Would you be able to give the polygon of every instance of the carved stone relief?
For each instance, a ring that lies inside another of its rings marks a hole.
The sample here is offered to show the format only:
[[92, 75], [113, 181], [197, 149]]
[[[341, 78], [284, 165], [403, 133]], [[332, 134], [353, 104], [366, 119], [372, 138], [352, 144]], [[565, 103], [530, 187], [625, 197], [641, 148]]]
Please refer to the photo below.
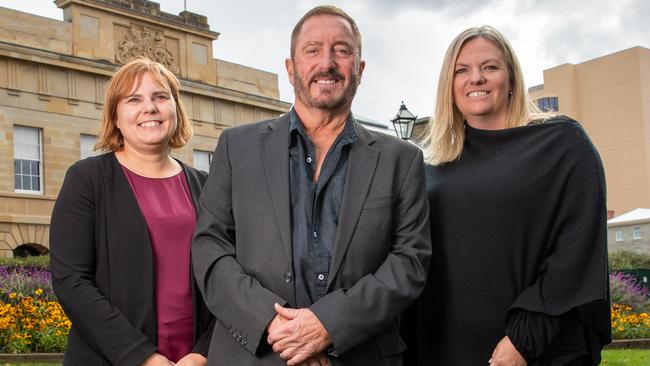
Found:
[[121, 64], [124, 64], [136, 57], [143, 56], [160, 63], [169, 68], [174, 62], [174, 58], [172, 52], [167, 49], [163, 32], [145, 27], [138, 29], [134, 26], [129, 26], [124, 37], [118, 38], [118, 43], [116, 49], [116, 61]]

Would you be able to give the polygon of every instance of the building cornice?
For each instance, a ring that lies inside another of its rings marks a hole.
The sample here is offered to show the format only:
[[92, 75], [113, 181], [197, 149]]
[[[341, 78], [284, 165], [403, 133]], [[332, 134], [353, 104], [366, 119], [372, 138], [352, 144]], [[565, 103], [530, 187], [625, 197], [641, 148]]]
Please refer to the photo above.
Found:
[[620, 222], [612, 223], [608, 223], [607, 227], [610, 228], [627, 227], [631, 226], [638, 225], [650, 224], [650, 219], [640, 219], [636, 220], [632, 220]]
[[160, 11], [159, 4], [151, 1], [136, 1], [143, 4], [134, 4], [134, 0], [55, 0], [56, 7], [63, 9], [75, 4], [113, 13], [130, 18], [134, 18], [143, 21], [155, 24], [163, 27], [175, 29], [182, 32], [190, 33], [214, 40], [218, 39], [220, 33], [211, 31], [207, 22], [207, 17], [191, 12], [185, 11], [177, 15]]
[[23, 224], [50, 225], [51, 217], [49, 216], [27, 215], [0, 215], [0, 222], [6, 223]]
[[[76, 56], [68, 55], [21, 45], [0, 41], [0, 56], [24, 61], [50, 65], [67, 69], [71, 69], [75, 70], [108, 77], [112, 76], [120, 65], [115, 64], [105, 61], [99, 61]], [[184, 79], [180, 79], [183, 92], [201, 95], [245, 104], [282, 112], [287, 112], [292, 104], [275, 99], [221, 87]]]

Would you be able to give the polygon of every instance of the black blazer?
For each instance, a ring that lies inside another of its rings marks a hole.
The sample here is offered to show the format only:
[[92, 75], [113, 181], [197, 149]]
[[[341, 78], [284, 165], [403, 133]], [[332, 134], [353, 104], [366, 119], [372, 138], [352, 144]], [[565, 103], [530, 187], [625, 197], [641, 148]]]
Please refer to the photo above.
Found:
[[[54, 290], [64, 310], [72, 322], [64, 365], [137, 365], [157, 349], [157, 329], [153, 259], [150, 240], [145, 221], [132, 190], [114, 154], [110, 153], [78, 161], [69, 168], [52, 213], [50, 235], [52, 279]], [[194, 352], [207, 355], [214, 319], [208, 311], [192, 276], [192, 289], [194, 309]], [[195, 207], [198, 207], [198, 198], [207, 175], [182, 163]]]

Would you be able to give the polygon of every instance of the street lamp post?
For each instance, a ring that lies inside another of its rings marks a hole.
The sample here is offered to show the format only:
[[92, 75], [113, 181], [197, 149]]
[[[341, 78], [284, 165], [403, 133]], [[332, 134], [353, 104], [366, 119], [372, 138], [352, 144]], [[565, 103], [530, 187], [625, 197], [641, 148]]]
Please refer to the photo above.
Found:
[[413, 127], [417, 117], [410, 112], [402, 101], [401, 105], [397, 114], [390, 120], [393, 124], [394, 128], [396, 132], [397, 136], [405, 140], [409, 140], [411, 137], [413, 131]]

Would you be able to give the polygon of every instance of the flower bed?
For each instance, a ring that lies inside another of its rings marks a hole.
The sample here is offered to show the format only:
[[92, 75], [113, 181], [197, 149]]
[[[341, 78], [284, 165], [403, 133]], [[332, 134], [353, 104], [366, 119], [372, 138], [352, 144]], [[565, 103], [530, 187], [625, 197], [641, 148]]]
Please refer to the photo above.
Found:
[[629, 339], [650, 338], [650, 314], [646, 312], [636, 312], [632, 307], [627, 305], [613, 304], [612, 307], [612, 335], [614, 339]]
[[[53, 294], [47, 257], [22, 260], [0, 260], [0, 353], [65, 352], [67, 337], [71, 324]], [[615, 271], [610, 276], [610, 283], [612, 303], [612, 334], [614, 339], [629, 339], [650, 338], [650, 299], [648, 290], [638, 284], [634, 276]]]
[[0, 352], [9, 353], [42, 352], [64, 352], [66, 345], [68, 332], [70, 328], [70, 322], [57, 302], [52, 289], [50, 273], [45, 265], [25, 263], [18, 261], [0, 263]]
[[620, 272], [610, 273], [610, 286], [612, 302], [612, 307], [611, 322], [613, 339], [629, 339], [650, 338], [650, 300], [647, 289], [639, 285], [633, 275], [625, 274]]

